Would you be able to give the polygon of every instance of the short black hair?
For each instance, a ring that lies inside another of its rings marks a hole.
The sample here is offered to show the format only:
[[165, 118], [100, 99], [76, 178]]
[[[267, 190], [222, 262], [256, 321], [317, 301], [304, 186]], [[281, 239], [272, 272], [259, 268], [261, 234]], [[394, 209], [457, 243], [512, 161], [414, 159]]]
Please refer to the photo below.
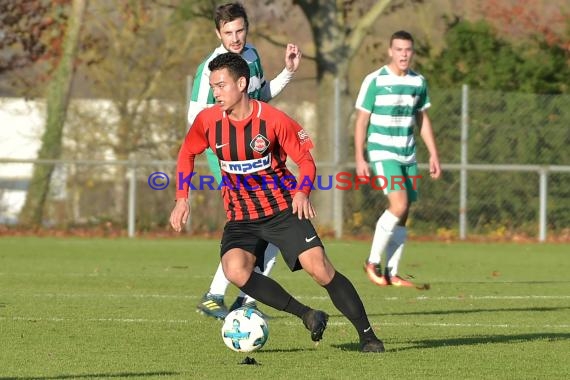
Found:
[[243, 18], [246, 30], [247, 32], [249, 25], [248, 19], [246, 11], [244, 7], [240, 2], [236, 2], [220, 5], [216, 8], [214, 16], [214, 20], [216, 28], [219, 31], [224, 24], [235, 20], [241, 18]]
[[226, 68], [229, 72], [233, 79], [237, 81], [241, 77], [246, 77], [246, 93], [248, 88], [250, 79], [250, 74], [249, 67], [246, 61], [237, 53], [228, 52], [219, 55], [209, 62], [208, 67], [211, 72], [216, 70], [220, 70]]
[[397, 39], [400, 40], [404, 40], [411, 41], [413, 46], [414, 42], [414, 40], [412, 36], [409, 32], [402, 30], [401, 30], [392, 34], [391, 38], [390, 39], [390, 45], [388, 46], [392, 46], [392, 42]]

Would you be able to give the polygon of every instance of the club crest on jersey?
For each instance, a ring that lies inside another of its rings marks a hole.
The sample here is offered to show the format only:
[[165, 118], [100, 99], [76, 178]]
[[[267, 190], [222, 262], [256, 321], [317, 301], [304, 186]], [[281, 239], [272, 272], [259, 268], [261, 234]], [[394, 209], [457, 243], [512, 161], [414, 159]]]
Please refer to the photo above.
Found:
[[297, 134], [301, 144], [302, 144], [309, 140], [309, 135], [306, 131], [302, 129], [303, 130], [298, 131]]
[[270, 141], [264, 136], [260, 134], [259, 134], [253, 138], [250, 144], [250, 147], [257, 152], [261, 154], [266, 151], [270, 144]]

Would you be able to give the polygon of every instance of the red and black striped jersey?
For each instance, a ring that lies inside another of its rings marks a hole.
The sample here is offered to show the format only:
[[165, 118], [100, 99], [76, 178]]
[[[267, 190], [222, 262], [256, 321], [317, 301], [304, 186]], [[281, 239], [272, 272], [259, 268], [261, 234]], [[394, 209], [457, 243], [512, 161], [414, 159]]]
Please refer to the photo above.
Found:
[[[228, 220], [253, 220], [273, 215], [290, 207], [293, 195], [299, 190], [309, 195], [315, 176], [316, 169], [310, 150], [313, 146], [311, 139], [298, 123], [284, 113], [266, 103], [250, 99], [254, 111], [248, 118], [239, 121], [233, 120], [217, 105], [200, 112], [191, 127], [179, 152], [177, 170], [177, 198], [188, 198], [189, 183], [181, 180], [191, 178], [194, 168], [194, 157], [210, 147], [217, 156], [222, 173], [221, 189]], [[295, 178], [285, 164], [288, 156], [299, 166], [299, 179]]]

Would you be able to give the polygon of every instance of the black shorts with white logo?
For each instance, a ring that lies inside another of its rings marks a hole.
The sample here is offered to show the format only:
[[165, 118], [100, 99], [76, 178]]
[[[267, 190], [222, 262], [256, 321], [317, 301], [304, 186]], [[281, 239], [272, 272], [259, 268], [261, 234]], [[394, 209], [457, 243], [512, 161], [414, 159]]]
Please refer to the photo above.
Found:
[[289, 209], [275, 215], [255, 220], [241, 221], [229, 221], [225, 225], [221, 243], [221, 256], [231, 249], [238, 248], [248, 251], [257, 257], [257, 262], [263, 262], [263, 251], [260, 240], [271, 243], [278, 247], [288, 267], [293, 271], [301, 269], [298, 256], [308, 249], [319, 246], [323, 247], [321, 240], [310, 220], [306, 219], [299, 220], [298, 216], [294, 214]]

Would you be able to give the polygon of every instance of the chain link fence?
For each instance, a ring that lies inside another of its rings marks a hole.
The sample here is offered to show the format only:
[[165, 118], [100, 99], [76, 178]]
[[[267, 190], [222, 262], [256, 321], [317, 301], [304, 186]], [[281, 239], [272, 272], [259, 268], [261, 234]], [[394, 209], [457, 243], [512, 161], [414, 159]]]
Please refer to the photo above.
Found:
[[[409, 222], [410, 236], [427, 236], [448, 239], [478, 237], [505, 239], [528, 237], [539, 240], [570, 238], [570, 95], [555, 96], [479, 91], [469, 91], [460, 88], [451, 90], [431, 89], [432, 106], [430, 113], [444, 171], [442, 178], [437, 181], [430, 180], [426, 165], [427, 155], [422, 142], [418, 138], [418, 157], [422, 178], [419, 184], [420, 200], [412, 206]], [[29, 183], [33, 165], [56, 165], [44, 214], [44, 225], [58, 230], [91, 228], [103, 231], [118, 229], [131, 236], [146, 232], [169, 232], [169, 215], [174, 203], [176, 175], [175, 160], [98, 160], [76, 159], [45, 161], [11, 159], [0, 153], [0, 223], [17, 229], [18, 213], [23, 205]], [[334, 191], [332, 204], [318, 206], [333, 208], [333, 220], [317, 218], [315, 223], [322, 234], [347, 238], [371, 235], [377, 219], [386, 206], [386, 200], [381, 192], [365, 185], [357, 189], [316, 190], [312, 196], [317, 204], [325, 191]], [[193, 192], [191, 221], [187, 230], [193, 233], [219, 235], [225, 221], [221, 199], [217, 190], [202, 189]], [[308, 128], [317, 144], [326, 143], [319, 140], [315, 119], [315, 109], [308, 93], [305, 100], [295, 97], [295, 83], [277, 104]], [[318, 171], [328, 167], [335, 173], [345, 172], [354, 176], [352, 122], [347, 115], [346, 122], [339, 123], [341, 142], [346, 147], [333, 163], [317, 159]], [[156, 184], [171, 182], [164, 190], [151, 189], [149, 177], [157, 171], [166, 175], [154, 180]], [[198, 174], [209, 175], [204, 158], [200, 157], [197, 166]]]

